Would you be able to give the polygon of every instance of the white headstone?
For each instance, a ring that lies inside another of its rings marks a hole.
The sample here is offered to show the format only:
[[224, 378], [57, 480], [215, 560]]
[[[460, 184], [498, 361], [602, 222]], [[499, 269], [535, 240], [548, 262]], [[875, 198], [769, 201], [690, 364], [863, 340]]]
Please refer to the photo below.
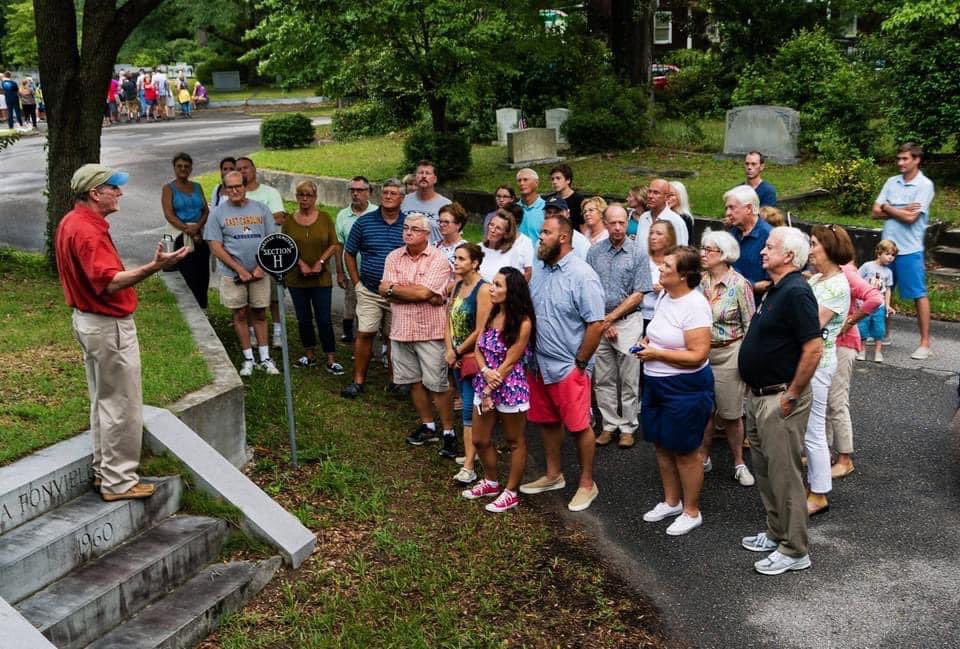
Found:
[[497, 134], [497, 144], [502, 145], [507, 145], [507, 133], [516, 130], [520, 117], [520, 112], [517, 108], [506, 107], [496, 110]]
[[759, 151], [769, 160], [782, 164], [794, 164], [799, 161], [797, 141], [800, 129], [799, 113], [791, 108], [778, 106], [753, 105], [735, 108], [727, 111], [723, 157], [741, 157], [752, 151]]
[[561, 144], [566, 144], [567, 140], [561, 131], [562, 124], [566, 121], [569, 116], [570, 111], [565, 108], [553, 108], [545, 111], [545, 121], [546, 127], [555, 129], [557, 134], [557, 142]]

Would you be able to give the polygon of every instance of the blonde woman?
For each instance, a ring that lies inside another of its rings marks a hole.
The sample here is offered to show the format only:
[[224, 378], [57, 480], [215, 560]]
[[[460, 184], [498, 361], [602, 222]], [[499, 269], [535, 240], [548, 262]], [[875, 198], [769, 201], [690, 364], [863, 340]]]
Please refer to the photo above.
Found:
[[607, 202], [601, 197], [595, 196], [584, 200], [581, 204], [581, 212], [584, 222], [582, 228], [582, 232], [588, 239], [591, 246], [605, 239], [609, 236], [603, 220], [603, 214], [607, 207]]

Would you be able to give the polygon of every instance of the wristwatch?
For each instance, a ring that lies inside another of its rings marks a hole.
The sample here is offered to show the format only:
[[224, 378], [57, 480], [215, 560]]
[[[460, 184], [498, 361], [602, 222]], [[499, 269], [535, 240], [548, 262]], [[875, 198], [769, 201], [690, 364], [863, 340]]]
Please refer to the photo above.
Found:
[[798, 403], [799, 399], [797, 396], [789, 395], [790, 396], [786, 396], [786, 400], [791, 406], [795, 406]]
[[576, 359], [575, 360], [575, 365], [578, 369], [582, 370], [586, 370], [588, 366], [589, 360], [582, 360], [578, 358]]
[[388, 289], [387, 294], [386, 292], [386, 297], [391, 297], [394, 291], [395, 284], [391, 284]]

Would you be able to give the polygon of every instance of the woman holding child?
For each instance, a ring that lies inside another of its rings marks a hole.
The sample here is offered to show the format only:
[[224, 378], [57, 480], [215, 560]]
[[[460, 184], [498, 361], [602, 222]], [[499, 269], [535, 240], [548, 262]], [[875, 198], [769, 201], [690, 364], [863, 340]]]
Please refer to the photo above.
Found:
[[[515, 507], [519, 502], [517, 490], [525, 468], [527, 452], [525, 441], [526, 413], [529, 409], [530, 392], [525, 370], [535, 336], [536, 319], [526, 279], [516, 268], [503, 267], [494, 277], [489, 289], [490, 300], [493, 305], [485, 321], [478, 320], [478, 337], [474, 354], [480, 372], [474, 377], [474, 405], [476, 409], [473, 425], [473, 443], [482, 463], [484, 478], [473, 487], [462, 492], [463, 498], [474, 499], [500, 494], [484, 508], [489, 512], [499, 513]], [[511, 464], [505, 488], [501, 491], [496, 478], [497, 453], [491, 442], [491, 431], [499, 417], [505, 439], [511, 447]]]

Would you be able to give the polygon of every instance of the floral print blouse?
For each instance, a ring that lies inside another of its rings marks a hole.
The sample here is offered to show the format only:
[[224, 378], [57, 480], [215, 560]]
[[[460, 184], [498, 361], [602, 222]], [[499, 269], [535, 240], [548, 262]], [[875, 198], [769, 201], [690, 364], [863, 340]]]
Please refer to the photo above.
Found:
[[[500, 387], [492, 391], [491, 397], [495, 406], [514, 406], [524, 403], [528, 403], [530, 399], [530, 391], [524, 368], [528, 363], [530, 355], [529, 345], [521, 358], [512, 368]], [[509, 348], [501, 341], [499, 329], [488, 328], [478, 337], [477, 346], [484, 358], [487, 366], [493, 369], [498, 368], [505, 360]], [[486, 386], [486, 382], [481, 372], [474, 376], [474, 389], [477, 394], [481, 394]]]

